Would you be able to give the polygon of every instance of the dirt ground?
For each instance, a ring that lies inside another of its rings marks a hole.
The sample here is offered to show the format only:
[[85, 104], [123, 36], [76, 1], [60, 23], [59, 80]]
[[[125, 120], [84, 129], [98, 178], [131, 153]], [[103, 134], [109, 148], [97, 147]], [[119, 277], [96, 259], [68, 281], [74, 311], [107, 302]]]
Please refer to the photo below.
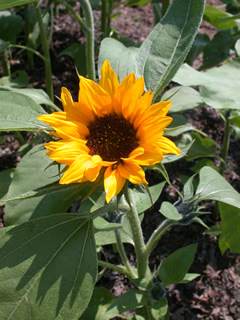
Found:
[[[152, 268], [165, 258], [173, 251], [190, 243], [198, 243], [198, 251], [190, 272], [201, 274], [198, 278], [188, 284], [174, 285], [168, 287], [167, 292], [172, 320], [192, 320], [196, 319], [217, 320], [240, 320], [240, 278], [238, 274], [240, 270], [240, 256], [227, 252], [222, 256], [219, 249], [217, 237], [203, 235], [204, 228], [196, 224], [184, 227], [176, 226], [167, 232], [152, 254], [150, 258]], [[60, 52], [74, 42], [83, 42], [83, 36], [75, 19], [69, 14], [60, 9], [59, 16], [55, 18], [53, 40], [51, 46], [51, 50], [54, 90], [55, 95], [60, 96], [61, 87], [65, 85], [76, 97], [78, 89], [78, 81], [73, 60], [68, 56], [57, 57]], [[154, 26], [154, 17], [151, 4], [140, 8], [125, 8], [121, 5], [115, 10], [121, 13], [112, 24], [120, 36], [125, 36], [136, 42], [143, 41]], [[191, 123], [221, 144], [223, 139], [224, 125], [217, 111], [205, 106], [189, 113]], [[26, 68], [26, 55], [17, 56], [13, 55], [11, 65], [12, 71], [24, 69], [30, 74], [30, 85], [35, 88], [45, 88], [44, 77], [44, 68], [41, 62], [36, 57], [35, 62], [36, 68], [34, 73]], [[9, 135], [0, 148], [0, 170], [15, 167], [20, 160], [20, 156], [17, 152], [19, 145], [13, 135]], [[240, 168], [239, 163], [240, 153], [239, 144], [231, 138], [228, 162], [231, 165], [225, 174], [226, 179], [240, 192]], [[129, 289], [131, 285], [125, 277], [108, 270], [98, 284], [107, 288], [117, 297]], [[190, 165], [184, 159], [167, 166], [170, 178], [176, 188], [182, 189], [182, 184], [179, 178], [180, 173], [193, 174], [189, 169]], [[160, 222], [161, 218], [158, 212], [160, 202], [159, 200], [153, 208], [146, 213], [143, 223], [144, 233], [146, 240], [154, 229]], [[168, 200], [172, 202], [176, 200], [176, 193], [170, 188], [165, 188], [161, 200]], [[216, 31], [209, 23], [203, 21], [200, 31], [212, 37]], [[113, 253], [110, 246], [105, 249], [110, 263], [120, 263], [118, 257]], [[152, 183], [157, 183], [163, 180], [161, 176], [155, 173], [147, 172], [148, 180]], [[205, 217], [205, 223], [210, 226], [216, 223], [215, 219], [210, 215]], [[95, 12], [96, 31], [99, 31], [99, 13]], [[223, 4], [220, 0], [208, 0], [207, 4]], [[134, 259], [131, 248], [127, 246], [128, 253], [134, 265]], [[213, 209], [214, 203], [207, 203], [208, 209]]]

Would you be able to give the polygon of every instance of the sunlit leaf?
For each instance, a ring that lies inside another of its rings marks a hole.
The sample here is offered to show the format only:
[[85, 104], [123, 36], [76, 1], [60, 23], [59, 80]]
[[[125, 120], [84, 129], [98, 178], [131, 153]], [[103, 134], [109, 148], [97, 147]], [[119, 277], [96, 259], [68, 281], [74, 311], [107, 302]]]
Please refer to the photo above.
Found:
[[183, 62], [192, 44], [201, 21], [204, 8], [204, 0], [191, 0], [187, 1], [183, 0], [174, 0], [170, 6], [166, 14], [160, 22], [156, 25], [142, 45], [136, 56], [137, 75], [139, 76], [143, 75], [144, 77], [146, 88], [155, 91], [155, 97], [157, 97], [170, 81], [173, 77]]
[[[44, 157], [45, 150], [37, 151], [41, 148], [38, 144], [24, 156], [15, 170], [12, 181], [6, 198], [13, 198], [22, 194], [55, 182], [59, 180], [58, 171], [58, 166], [51, 166], [46, 170], [51, 161], [48, 157]], [[34, 198], [16, 201], [8, 202], [5, 207], [5, 221], [6, 225], [19, 224], [27, 221], [30, 219], [36, 219], [42, 216], [66, 211], [72, 203], [73, 199], [71, 196], [73, 190], [66, 190], [62, 189], [61, 191], [44, 195]]]
[[200, 171], [199, 178], [200, 176], [200, 181], [197, 189], [195, 194], [199, 194], [199, 198], [202, 200], [216, 200], [233, 206], [239, 208], [240, 206], [240, 194], [228, 183], [224, 177], [220, 175], [217, 171], [209, 167], [203, 167]]
[[48, 127], [35, 118], [46, 112], [41, 108], [41, 106], [36, 103], [30, 98], [24, 95], [14, 92], [10, 93], [5, 91], [0, 91], [0, 131], [31, 131], [49, 128]]
[[234, 20], [230, 20], [224, 19], [233, 16], [227, 12], [222, 10], [215, 6], [206, 6], [204, 12], [204, 19], [209, 22], [214, 26], [219, 29], [228, 29], [237, 26], [237, 22], [233, 19]]
[[25, 223], [19, 226], [5, 228], [0, 231], [0, 276], [1, 280], [0, 293], [0, 304], [1, 302], [0, 315], [0, 319], [14, 319], [18, 320], [27, 319], [37, 319], [41, 320], [50, 319], [75, 319], [79, 318], [87, 306], [90, 300], [96, 279], [97, 271], [97, 266], [96, 251], [91, 222], [82, 218], [78, 215], [70, 214], [64, 214], [60, 215], [53, 215], [48, 217]]

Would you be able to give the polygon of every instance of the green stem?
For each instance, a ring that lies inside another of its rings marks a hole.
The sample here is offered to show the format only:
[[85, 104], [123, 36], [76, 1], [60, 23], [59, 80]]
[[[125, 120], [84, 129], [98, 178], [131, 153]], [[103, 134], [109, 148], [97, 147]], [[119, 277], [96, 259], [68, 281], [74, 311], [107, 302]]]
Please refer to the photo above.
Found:
[[82, 5], [86, 22], [87, 27], [86, 36], [86, 51], [87, 65], [88, 77], [93, 80], [95, 80], [95, 67], [94, 46], [94, 29], [93, 14], [91, 6], [89, 0], [80, 0], [81, 5]]
[[128, 278], [132, 278], [131, 274], [130, 274], [126, 268], [126, 267], [114, 265], [110, 263], [100, 260], [98, 260], [98, 265], [105, 268], [109, 268], [110, 269], [120, 273], [128, 277]]
[[134, 241], [137, 260], [137, 264], [138, 276], [140, 278], [144, 278], [146, 275], [148, 268], [148, 261], [145, 249], [145, 245], [142, 231], [141, 226], [141, 224], [138, 213], [134, 205], [133, 204], [131, 193], [129, 191], [128, 186], [125, 186], [124, 191], [126, 199], [129, 205], [130, 209], [127, 215], [130, 223]]
[[222, 160], [223, 160], [220, 167], [220, 174], [224, 174], [223, 173], [225, 169], [226, 163], [229, 147], [231, 132], [231, 124], [230, 115], [231, 114], [227, 113], [225, 119], [226, 119], [225, 123], [224, 138], [221, 154]]
[[155, 319], [152, 314], [151, 309], [152, 306], [150, 297], [148, 295], [146, 298], [146, 303], [143, 308], [144, 309], [145, 317], [146, 320], [153, 320]]
[[89, 31], [87, 27], [84, 23], [81, 17], [75, 10], [71, 5], [64, 1], [63, 3], [66, 7], [72, 14], [77, 21], [84, 32], [87, 33]]
[[106, 34], [106, 26], [107, 16], [106, 18], [107, 14], [106, 13], [107, 9], [107, 5], [106, 0], [102, 0], [101, 13], [101, 31], [102, 35], [101, 37], [102, 39], [105, 38]]
[[133, 271], [131, 267], [128, 259], [122, 242], [120, 230], [118, 229], [116, 230], [115, 231], [115, 235], [117, 243], [117, 248], [121, 258], [126, 268], [131, 276], [132, 279], [137, 278], [136, 274]]
[[151, 253], [157, 244], [157, 243], [163, 235], [169, 228], [170, 227], [176, 224], [176, 222], [172, 220], [166, 219], [158, 226], [158, 227], [153, 233], [148, 241], [148, 242], [146, 245], [146, 256], [148, 257]]
[[41, 10], [39, 4], [34, 3], [35, 11], [36, 9], [36, 14], [40, 32], [42, 46], [43, 50], [43, 54], [45, 58], [44, 62], [45, 70], [45, 74], [46, 82], [47, 92], [51, 100], [53, 101], [54, 96], [53, 95], [52, 75], [51, 66], [51, 62], [50, 58], [49, 47], [43, 22], [42, 17]]
[[3, 72], [4, 76], [10, 76], [11, 74], [10, 65], [8, 60], [7, 53], [6, 51], [5, 51], [1, 53], [1, 57], [2, 63]]
[[[26, 43], [28, 44], [30, 42], [29, 39], [29, 35], [31, 31], [30, 28], [28, 12], [29, 8], [29, 4], [27, 4], [24, 6], [24, 10], [25, 26], [25, 33]], [[28, 64], [31, 70], [33, 70], [34, 66], [34, 64], [33, 55], [31, 51], [27, 51], [27, 56]]]
[[18, 48], [26, 50], [33, 53], [43, 60], [45, 63], [46, 59], [42, 54], [41, 54], [37, 51], [29, 47], [21, 45], [16, 45], [10, 44], [9, 47], [12, 48]]

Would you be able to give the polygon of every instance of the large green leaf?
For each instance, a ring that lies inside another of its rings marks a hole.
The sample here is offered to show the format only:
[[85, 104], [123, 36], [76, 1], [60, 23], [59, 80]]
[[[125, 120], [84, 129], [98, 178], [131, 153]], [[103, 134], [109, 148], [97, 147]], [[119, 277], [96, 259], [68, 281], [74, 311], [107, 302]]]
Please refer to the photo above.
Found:
[[171, 113], [184, 111], [195, 108], [203, 104], [203, 101], [198, 91], [190, 87], [180, 86], [176, 86], [178, 87], [174, 87], [169, 90], [165, 92], [161, 99], [162, 100], [169, 100], [168, 97], [172, 97], [169, 99], [173, 102], [169, 111]]
[[159, 276], [164, 286], [171, 284], [175, 284], [180, 282], [183, 281], [194, 259], [195, 254], [197, 249], [197, 244], [192, 244], [185, 247], [179, 249], [174, 252], [168, 256], [166, 260], [160, 265], [159, 274]]
[[155, 91], [155, 97], [158, 96], [171, 80], [183, 62], [192, 44], [201, 21], [204, 8], [205, 0], [174, 0], [163, 19], [157, 24], [147, 38], [143, 43], [136, 57], [137, 76], [143, 75], [144, 77], [146, 88]]
[[[27, 192], [44, 186], [57, 181], [59, 179], [57, 166], [51, 166], [47, 169], [46, 169], [52, 161], [46, 155], [44, 158], [45, 150], [37, 151], [41, 148], [38, 144], [24, 156], [15, 171], [12, 182], [10, 186], [7, 198], [13, 198]], [[9, 202], [5, 205], [5, 221], [6, 225], [19, 224], [27, 221], [30, 219], [36, 219], [44, 215], [47, 215], [55, 213], [64, 212], [69, 208], [73, 200], [71, 194], [74, 190], [62, 190], [62, 191], [40, 196], [35, 198]]]
[[101, 76], [101, 68], [103, 64], [106, 59], [110, 62], [111, 66], [117, 75], [121, 82], [128, 74], [132, 72], [136, 72], [135, 64], [135, 60], [136, 48], [132, 47], [127, 48], [124, 44], [117, 40], [112, 38], [106, 38], [101, 42], [99, 55], [98, 60], [98, 69], [99, 79]]
[[185, 64], [181, 67], [176, 75], [173, 80], [178, 83], [185, 86], [200, 86], [200, 92], [201, 96], [205, 103], [216, 109], [240, 109], [240, 89], [239, 91], [240, 84], [240, 80], [239, 76], [240, 70], [240, 60], [239, 58], [226, 63], [220, 67], [213, 68], [205, 72], [200, 72], [196, 70]]
[[46, 92], [41, 89], [27, 88], [16, 88], [11, 86], [3, 85], [4, 86], [0, 86], [0, 92], [3, 91], [7, 91], [19, 93], [27, 96], [32, 99], [35, 103], [39, 104], [43, 104], [48, 105], [56, 109], [57, 108], [55, 104], [54, 104], [46, 93]]
[[0, 0], [0, 10], [2, 10], [14, 7], [14, 6], [18, 6], [34, 2], [38, 1], [36, 0]]
[[222, 225], [221, 223], [221, 234], [219, 240], [219, 246], [223, 255], [228, 248], [233, 253], [240, 253], [240, 202], [239, 204], [239, 208], [234, 207], [230, 205], [223, 203], [220, 202], [219, 205]]
[[78, 319], [81, 315], [87, 306], [91, 297], [97, 274], [97, 266], [96, 251], [91, 221], [81, 218], [81, 216], [73, 214], [62, 214], [43, 218], [17, 226], [2, 229], [0, 233], [0, 276], [1, 280], [0, 293], [0, 318], [20, 320], [25, 319], [36, 319], [41, 320], [50, 319]]
[[199, 200], [214, 200], [226, 203], [235, 207], [240, 208], [240, 195], [226, 180], [223, 176], [222, 176], [215, 170], [210, 167], [203, 167], [200, 171], [199, 178], [200, 176], [200, 181], [196, 192], [199, 196]]
[[0, 91], [0, 131], [31, 131], [50, 128], [35, 118], [46, 112], [39, 105], [30, 98], [28, 96], [13, 92]]

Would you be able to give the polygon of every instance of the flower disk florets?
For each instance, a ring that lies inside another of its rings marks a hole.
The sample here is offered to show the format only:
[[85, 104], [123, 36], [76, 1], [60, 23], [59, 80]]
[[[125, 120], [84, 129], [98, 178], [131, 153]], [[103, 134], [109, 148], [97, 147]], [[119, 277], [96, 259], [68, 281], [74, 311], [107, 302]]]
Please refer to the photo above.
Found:
[[88, 181], [93, 183], [103, 181], [106, 194], [106, 201], [108, 202], [121, 191], [127, 179], [134, 184], [147, 184], [145, 177], [144, 166], [151, 166], [161, 161], [166, 153], [180, 154], [180, 151], [172, 141], [163, 136], [164, 128], [171, 123], [172, 119], [166, 115], [171, 105], [170, 101], [164, 101], [152, 104], [153, 93], [149, 91], [144, 93], [144, 81], [142, 77], [137, 80], [134, 73], [129, 74], [120, 84], [107, 59], [102, 66], [100, 84], [80, 76], [80, 86], [78, 102], [73, 101], [70, 93], [66, 88], [62, 88], [61, 97], [64, 111], [38, 117], [38, 119], [46, 123], [54, 129], [50, 134], [59, 139], [45, 144], [49, 157], [56, 162], [66, 165], [66, 170], [58, 183], [62, 184], [79, 183]]
[[136, 131], [130, 123], [125, 119], [115, 114], [111, 115], [108, 115], [104, 117], [98, 118], [92, 123], [88, 127], [90, 133], [87, 139], [86, 145], [90, 150], [90, 155], [98, 155], [105, 161], [119, 161], [123, 158], [127, 158], [132, 151], [138, 146], [138, 140], [136, 137]]

